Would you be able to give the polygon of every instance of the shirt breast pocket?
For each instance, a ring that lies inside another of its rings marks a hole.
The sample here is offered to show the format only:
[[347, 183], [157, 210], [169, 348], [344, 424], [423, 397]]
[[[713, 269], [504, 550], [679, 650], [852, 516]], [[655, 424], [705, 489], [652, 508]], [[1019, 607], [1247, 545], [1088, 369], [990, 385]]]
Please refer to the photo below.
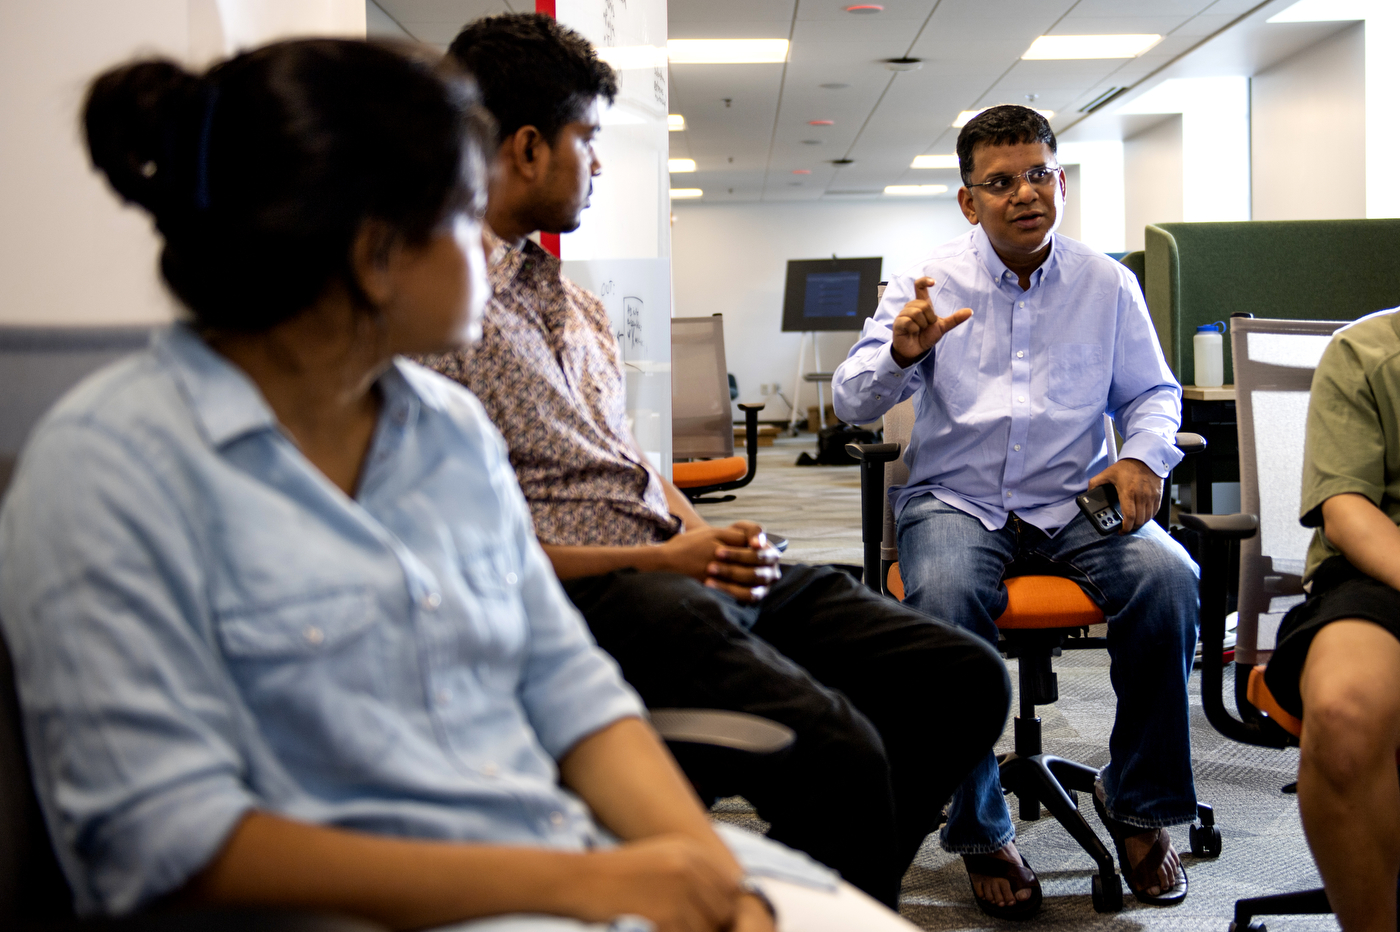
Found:
[[329, 762], [341, 759], [349, 748], [362, 760], [385, 752], [395, 738], [386, 695], [386, 668], [393, 663], [393, 650], [382, 635], [389, 626], [370, 589], [348, 589], [220, 612], [216, 625], [223, 654], [240, 693], [271, 744], [282, 755], [308, 762]]
[[1103, 402], [1106, 377], [1103, 349], [1099, 344], [1057, 343], [1050, 346], [1047, 394], [1052, 401], [1066, 408], [1079, 408]]

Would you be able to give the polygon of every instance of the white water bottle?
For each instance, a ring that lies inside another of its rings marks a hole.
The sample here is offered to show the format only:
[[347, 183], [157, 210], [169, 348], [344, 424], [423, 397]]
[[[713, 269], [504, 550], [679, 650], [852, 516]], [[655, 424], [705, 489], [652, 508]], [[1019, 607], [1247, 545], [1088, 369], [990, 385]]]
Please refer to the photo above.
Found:
[[1223, 343], [1221, 333], [1226, 329], [1223, 320], [1214, 323], [1199, 326], [1193, 338], [1194, 368], [1194, 384], [1198, 387], [1218, 387], [1223, 385]]

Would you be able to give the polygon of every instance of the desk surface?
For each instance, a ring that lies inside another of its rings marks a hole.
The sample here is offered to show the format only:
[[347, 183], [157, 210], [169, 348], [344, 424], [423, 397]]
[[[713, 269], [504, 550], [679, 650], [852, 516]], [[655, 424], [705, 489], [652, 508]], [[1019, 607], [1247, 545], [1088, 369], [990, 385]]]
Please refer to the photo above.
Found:
[[1195, 401], [1232, 401], [1236, 400], [1235, 386], [1232, 384], [1214, 387], [1199, 387], [1192, 385], [1182, 385], [1183, 399]]

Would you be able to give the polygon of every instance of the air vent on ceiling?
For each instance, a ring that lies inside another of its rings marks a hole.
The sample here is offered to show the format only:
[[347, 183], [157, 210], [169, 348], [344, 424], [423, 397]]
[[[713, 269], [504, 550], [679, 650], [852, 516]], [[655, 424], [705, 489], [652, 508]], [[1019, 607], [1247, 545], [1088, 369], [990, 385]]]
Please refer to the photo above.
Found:
[[1111, 87], [1083, 107], [1078, 112], [1087, 114], [1097, 111], [1128, 91], [1129, 87]]

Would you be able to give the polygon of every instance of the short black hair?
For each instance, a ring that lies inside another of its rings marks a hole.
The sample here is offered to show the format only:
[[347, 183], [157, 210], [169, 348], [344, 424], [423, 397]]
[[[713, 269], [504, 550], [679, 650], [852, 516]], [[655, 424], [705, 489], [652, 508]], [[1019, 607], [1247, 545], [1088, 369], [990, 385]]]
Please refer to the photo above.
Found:
[[1048, 120], [1035, 110], [1024, 106], [1007, 104], [994, 106], [982, 111], [962, 128], [956, 143], [960, 174], [964, 185], [970, 184], [973, 170], [973, 156], [975, 148], [980, 145], [998, 146], [1034, 143], [1045, 143], [1053, 153], [1057, 151], [1057, 142]]
[[169, 60], [141, 60], [111, 69], [93, 80], [82, 117], [91, 160], [121, 197], [150, 213], [164, 241], [160, 262], [163, 278], [202, 328], [261, 332], [311, 306], [335, 279], [361, 298], [351, 264], [352, 245], [366, 219], [382, 221], [409, 243], [423, 243], [453, 212], [483, 208], [494, 128], [469, 77], [445, 73], [439, 62], [390, 47], [355, 40], [313, 39], [280, 42], [236, 56], [199, 75]]
[[589, 104], [601, 97], [611, 104], [618, 92], [617, 76], [611, 67], [599, 59], [588, 41], [550, 16], [534, 13], [513, 13], [486, 17], [467, 24], [452, 42], [447, 54], [476, 77], [485, 105], [497, 122], [498, 144], [525, 126], [534, 126], [552, 145], [563, 126], [578, 119]]

